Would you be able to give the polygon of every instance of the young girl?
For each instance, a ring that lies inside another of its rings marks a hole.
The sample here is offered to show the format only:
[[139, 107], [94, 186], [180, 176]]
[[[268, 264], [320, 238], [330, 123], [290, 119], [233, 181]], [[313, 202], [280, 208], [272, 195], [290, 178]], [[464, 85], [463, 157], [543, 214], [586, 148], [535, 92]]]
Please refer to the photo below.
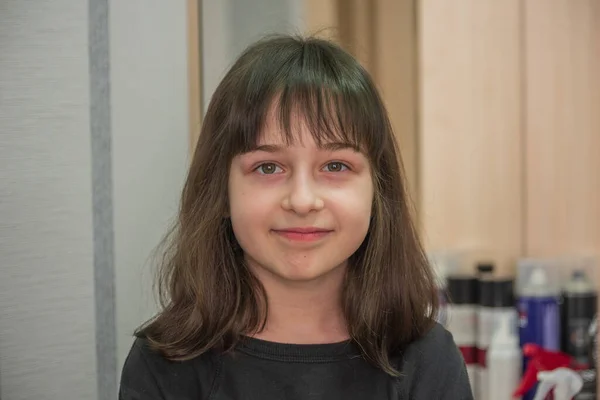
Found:
[[178, 220], [168, 237], [159, 279], [163, 311], [139, 329], [121, 375], [120, 396], [122, 400], [378, 399], [472, 399], [464, 362], [450, 334], [433, 320], [438, 307], [434, 281], [411, 217], [399, 155], [386, 110], [371, 78], [355, 59], [334, 44], [320, 39], [279, 36], [260, 41], [246, 50], [223, 79], [210, 102], [182, 196]]

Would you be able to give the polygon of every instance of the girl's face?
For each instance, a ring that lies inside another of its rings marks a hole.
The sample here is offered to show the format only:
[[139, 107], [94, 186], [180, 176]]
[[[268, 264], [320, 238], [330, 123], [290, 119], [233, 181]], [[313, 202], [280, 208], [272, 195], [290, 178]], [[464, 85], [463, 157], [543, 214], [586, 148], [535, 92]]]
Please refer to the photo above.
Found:
[[290, 283], [343, 275], [348, 259], [358, 248], [365, 238], [369, 227], [374, 192], [369, 162], [367, 157], [342, 143], [330, 143], [319, 148], [304, 124], [292, 120], [290, 125], [299, 127], [294, 143], [287, 147], [272, 109], [266, 119], [266, 123], [256, 150], [236, 156], [232, 162], [229, 177], [229, 189], [230, 216], [235, 236], [244, 252], [248, 264], [258, 277]]

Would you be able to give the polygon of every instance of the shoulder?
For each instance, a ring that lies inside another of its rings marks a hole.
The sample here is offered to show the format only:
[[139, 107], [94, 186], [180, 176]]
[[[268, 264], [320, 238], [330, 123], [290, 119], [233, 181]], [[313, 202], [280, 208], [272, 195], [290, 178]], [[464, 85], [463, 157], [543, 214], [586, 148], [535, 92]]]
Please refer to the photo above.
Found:
[[433, 358], [439, 361], [445, 360], [453, 364], [459, 363], [459, 365], [463, 363], [462, 357], [458, 349], [450, 332], [445, 329], [442, 325], [437, 323], [421, 338], [417, 340], [407, 347], [405, 353], [405, 357], [418, 356], [418, 360], [423, 361], [428, 360]]
[[400, 361], [400, 371], [402, 375], [411, 399], [436, 399], [459, 400], [469, 400], [473, 399], [464, 360], [450, 333], [441, 325], [436, 323], [425, 335], [408, 346], [402, 354]]
[[208, 354], [186, 361], [171, 361], [152, 349], [145, 338], [136, 338], [130, 350], [122, 369], [119, 393], [119, 400], [154, 400], [185, 399], [190, 398], [199, 399], [206, 398], [212, 384], [213, 376], [212, 371], [216, 371], [213, 358]]

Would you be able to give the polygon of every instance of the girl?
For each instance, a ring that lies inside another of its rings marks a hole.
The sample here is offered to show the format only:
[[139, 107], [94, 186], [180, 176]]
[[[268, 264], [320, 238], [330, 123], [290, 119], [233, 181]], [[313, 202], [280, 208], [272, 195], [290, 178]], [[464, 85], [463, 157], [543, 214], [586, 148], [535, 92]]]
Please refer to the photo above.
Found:
[[334, 44], [320, 39], [279, 36], [260, 41], [246, 50], [223, 79], [211, 100], [183, 192], [178, 221], [167, 238], [159, 282], [163, 311], [138, 330], [121, 376], [120, 395], [121, 400], [354, 399], [472, 399], [464, 362], [450, 334], [433, 321], [438, 306], [433, 277], [412, 221], [399, 156], [386, 110], [371, 78], [355, 59]]

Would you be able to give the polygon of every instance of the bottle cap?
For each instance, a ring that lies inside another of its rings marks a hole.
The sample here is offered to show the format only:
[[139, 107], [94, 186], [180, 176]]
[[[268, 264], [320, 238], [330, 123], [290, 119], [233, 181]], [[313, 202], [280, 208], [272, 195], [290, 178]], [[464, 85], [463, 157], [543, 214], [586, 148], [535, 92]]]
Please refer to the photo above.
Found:
[[528, 277], [521, 288], [521, 296], [532, 296], [536, 297], [541, 296], [545, 297], [548, 296], [558, 296], [560, 292], [559, 288], [554, 282], [549, 275], [556, 272], [554, 268], [543, 266], [537, 266], [532, 269]]
[[565, 286], [565, 292], [570, 294], [585, 295], [592, 295], [596, 293], [596, 290], [594, 286], [591, 281], [583, 270], [577, 269], [572, 272], [571, 277]]
[[535, 268], [531, 274], [530, 281], [530, 282], [532, 286], [543, 286], [547, 284], [548, 284], [548, 279], [544, 269], [542, 268]]
[[488, 274], [492, 274], [494, 270], [494, 267], [493, 263], [489, 263], [483, 262], [477, 264], [477, 270], [478, 274], [483, 275]]

